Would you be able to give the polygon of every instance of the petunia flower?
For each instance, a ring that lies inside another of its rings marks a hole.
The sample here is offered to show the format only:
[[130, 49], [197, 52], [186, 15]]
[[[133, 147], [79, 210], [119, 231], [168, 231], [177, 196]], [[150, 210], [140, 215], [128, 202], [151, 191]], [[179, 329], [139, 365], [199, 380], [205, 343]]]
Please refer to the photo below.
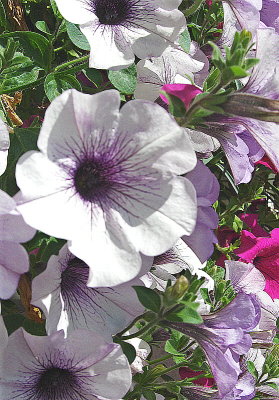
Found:
[[245, 29], [251, 32], [253, 36], [256, 34], [256, 30], [260, 27], [260, 11], [262, 8], [263, 3], [262, 0], [222, 0], [223, 5], [224, 15], [224, 22], [222, 35], [219, 41], [218, 40], [218, 44], [222, 49], [225, 46], [229, 47], [232, 45], [235, 33], [244, 29]]
[[201, 371], [194, 371], [187, 367], [181, 367], [179, 370], [179, 374], [181, 379], [197, 377], [197, 379], [193, 380], [192, 381], [192, 382], [197, 384], [198, 385], [206, 387], [210, 387], [214, 386], [215, 383], [213, 378], [208, 378], [204, 377], [198, 378], [199, 374], [200, 375], [204, 373]]
[[199, 80], [200, 74], [204, 75], [208, 75], [208, 61], [205, 55], [199, 50], [194, 42], [191, 42], [189, 54], [185, 53], [179, 46], [175, 47], [174, 46], [168, 47], [160, 57], [156, 57], [146, 60], [140, 60], [137, 64], [137, 86], [135, 92], [135, 98], [144, 99], [154, 101], [159, 97], [162, 86], [166, 84], [178, 83], [191, 83], [190, 79], [195, 81]]
[[17, 212], [15, 200], [2, 190], [0, 190], [0, 298], [7, 299], [11, 297], [15, 292], [19, 282], [20, 275], [28, 271], [29, 267], [29, 259], [26, 250], [19, 243], [25, 242], [31, 239], [36, 231], [25, 223], [21, 215]]
[[214, 229], [216, 229], [218, 225], [218, 215], [215, 211], [212, 206], [217, 201], [220, 190], [220, 186], [215, 176], [208, 167], [198, 160], [195, 168], [187, 174], [187, 178], [191, 181], [195, 188], [197, 196], [197, 204], [198, 208], [196, 224], [194, 230], [190, 236], [183, 236], [182, 238], [193, 251], [202, 263], [208, 260], [214, 249], [213, 243], [217, 243], [217, 239], [214, 233]]
[[260, 12], [260, 18], [263, 23], [267, 26], [270, 27], [274, 27], [278, 34], [279, 32], [279, 0], [263, 0], [262, 8]]
[[7, 166], [7, 162], [8, 152], [10, 146], [10, 142], [8, 129], [6, 125], [0, 116], [0, 175], [2, 175], [5, 171]]
[[161, 255], [154, 257], [151, 271], [142, 277], [141, 278], [145, 285], [160, 290], [160, 291], [165, 290], [168, 280], [170, 280], [174, 283], [176, 279], [174, 275], [186, 269], [190, 271], [192, 275], [196, 275], [200, 278], [205, 278], [205, 282], [203, 286], [211, 290], [214, 288], [214, 281], [207, 273], [203, 271], [204, 266], [190, 247], [180, 238], [173, 247]]
[[71, 254], [66, 244], [60, 251], [58, 256], [53, 255], [50, 259], [45, 271], [33, 279], [32, 284], [32, 298], [31, 303], [42, 309], [46, 316], [46, 329], [49, 335], [58, 330], [63, 329], [66, 335], [75, 329], [79, 328], [92, 330], [111, 340], [111, 336], [121, 331], [139, 315], [144, 312], [144, 308], [139, 302], [135, 291], [132, 286], [143, 285], [139, 279], [134, 279], [128, 283], [113, 287], [90, 288], [86, 285], [89, 273], [89, 267], [81, 260]]
[[[231, 168], [236, 183], [248, 183], [251, 179], [252, 173], [254, 169], [254, 164], [262, 158], [266, 153], [274, 165], [275, 169], [279, 169], [278, 124], [269, 120], [269, 116], [276, 108], [272, 101], [279, 99], [279, 83], [278, 72], [275, 67], [278, 63], [279, 46], [278, 35], [272, 28], [257, 29], [257, 44], [256, 57], [261, 60], [253, 69], [246, 85], [240, 90], [228, 96], [228, 100], [221, 106], [228, 115], [217, 114], [207, 117], [203, 125], [199, 126], [198, 130], [217, 139], [220, 143], [225, 153]], [[191, 86], [183, 85], [185, 91], [182, 95], [185, 100], [186, 109], [189, 105], [189, 101], [197, 95]], [[265, 107], [260, 104], [264, 101]]]
[[131, 382], [131, 374], [128, 362], [119, 345], [107, 342], [101, 337], [92, 332], [84, 330], [76, 330], [65, 340], [62, 330], [50, 336], [34, 336], [27, 333], [21, 328], [13, 333], [10, 337], [1, 359], [0, 386], [1, 400], [9, 400], [13, 399], [24, 400], [66, 400], [73, 399], [92, 400], [99, 398], [112, 400], [121, 398], [129, 389]]
[[182, 0], [67, 0], [55, 0], [59, 10], [64, 18], [75, 24], [79, 24], [91, 47], [89, 66], [96, 68], [107, 69], [111, 68], [118, 69], [124, 68], [132, 64], [136, 56], [142, 59], [160, 56], [166, 48], [176, 40], [179, 35], [185, 28], [185, 18], [182, 12], [177, 9]]
[[164, 253], [183, 235], [190, 235], [194, 228], [197, 210], [195, 189], [190, 181], [186, 178], [178, 176], [186, 173], [193, 169], [196, 163], [196, 157], [184, 132], [163, 108], [153, 103], [137, 100], [126, 103], [119, 112], [120, 96], [116, 90], [110, 90], [94, 95], [83, 94], [70, 89], [54, 100], [47, 110], [38, 141], [38, 146], [41, 152], [32, 151], [23, 155], [18, 162], [16, 172], [17, 183], [21, 191], [21, 199], [18, 207], [27, 223], [52, 236], [69, 240], [69, 250], [90, 267], [88, 285], [98, 287], [104, 286], [109, 287], [131, 280], [139, 273], [141, 266], [140, 252], [149, 257]]
[[248, 332], [252, 331], [258, 324], [260, 317], [260, 308], [257, 302], [253, 296], [243, 293], [239, 293], [229, 305], [215, 313], [210, 315], [203, 316], [204, 323], [198, 325], [194, 325], [181, 322], [174, 322], [166, 321], [166, 325], [171, 328], [179, 331], [195, 339], [202, 348], [205, 354], [212, 371], [221, 398], [231, 392], [235, 386], [241, 373], [239, 361], [241, 355], [246, 354], [252, 345], [252, 341]]
[[265, 290], [271, 297], [273, 299], [279, 298], [279, 229], [275, 228], [270, 233], [270, 237], [257, 237], [251, 233], [245, 230], [242, 231], [241, 236], [241, 246], [234, 252], [240, 257], [240, 261], [251, 263], [263, 274], [266, 280]]

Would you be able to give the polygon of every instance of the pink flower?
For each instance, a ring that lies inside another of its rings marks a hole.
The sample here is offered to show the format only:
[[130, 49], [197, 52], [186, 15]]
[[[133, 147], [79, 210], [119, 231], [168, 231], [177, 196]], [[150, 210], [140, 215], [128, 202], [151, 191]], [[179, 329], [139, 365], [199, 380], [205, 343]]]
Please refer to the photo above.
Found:
[[235, 250], [235, 253], [240, 257], [240, 261], [249, 262], [253, 263], [257, 269], [259, 269], [266, 278], [266, 285], [264, 290], [269, 294], [272, 299], [279, 298], [279, 227], [270, 231], [270, 237], [256, 237], [253, 233], [243, 230], [241, 236], [241, 245], [239, 249]]
[[[164, 91], [169, 94], [177, 97], [181, 100], [182, 100], [184, 104], [186, 109], [189, 108], [191, 102], [198, 94], [202, 93], [202, 90], [195, 86], [190, 84], [167, 84], [162, 87], [162, 91]], [[169, 104], [169, 102], [164, 95], [160, 95], [161, 99], [166, 103]]]
[[275, 166], [272, 162], [267, 155], [265, 155], [261, 158], [262, 159], [258, 161], [254, 164], [259, 164], [263, 165], [268, 168], [272, 170], [273, 172], [277, 174], [278, 172], [277, 168]]
[[[187, 367], [183, 367], [179, 369], [179, 374], [181, 378], [181, 379], [190, 378], [203, 374], [203, 372], [201, 371], [194, 371]], [[209, 378], [204, 377], [200, 378], [193, 380], [194, 381], [192, 382], [205, 387], [210, 387], [214, 386], [215, 382], [213, 378]]]

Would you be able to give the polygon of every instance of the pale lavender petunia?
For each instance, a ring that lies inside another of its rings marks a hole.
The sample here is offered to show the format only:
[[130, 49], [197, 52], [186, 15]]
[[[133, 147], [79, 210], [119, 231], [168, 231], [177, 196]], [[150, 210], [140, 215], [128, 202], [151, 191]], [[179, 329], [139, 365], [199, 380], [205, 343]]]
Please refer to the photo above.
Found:
[[203, 286], [208, 288], [209, 290], [213, 290], [214, 286], [214, 281], [207, 273], [203, 271], [204, 265], [202, 264], [197, 256], [189, 246], [180, 238], [173, 247], [166, 252], [158, 256], [154, 257], [151, 271], [142, 277], [141, 278], [147, 286], [150, 286], [161, 291], [166, 289], [167, 281], [170, 280], [174, 283], [176, 279], [174, 275], [186, 269], [190, 271], [192, 275], [196, 275], [200, 278], [205, 278], [205, 282]]
[[105, 69], [113, 68], [118, 69], [126, 67], [134, 62], [135, 55], [141, 59], [160, 56], [166, 48], [176, 40], [179, 35], [185, 28], [185, 18], [182, 12], [177, 9], [182, 0], [55, 0], [60, 11], [64, 18], [73, 23], [79, 24], [81, 30], [87, 38], [91, 48], [90, 60], [89, 63], [90, 67]]
[[9, 151], [10, 142], [8, 129], [5, 123], [4, 122], [0, 116], [0, 175], [1, 175], [5, 172], [7, 165], [8, 149]]
[[240, 292], [228, 306], [213, 314], [204, 316], [202, 325], [193, 325], [180, 322], [171, 322], [167, 321], [166, 325], [183, 333], [195, 339], [203, 349], [209, 363], [220, 394], [221, 398], [230, 393], [236, 387], [241, 370], [239, 362], [240, 356], [247, 353], [251, 347], [252, 341], [248, 332], [252, 331], [258, 324], [260, 317], [260, 307], [254, 297]]
[[119, 345], [107, 342], [100, 336], [92, 332], [84, 330], [76, 330], [65, 340], [62, 330], [50, 336], [34, 336], [27, 333], [21, 328], [13, 333], [9, 338], [8, 343], [1, 358], [0, 381], [0, 388], [1, 400], [9, 400], [13, 399], [22, 400], [67, 400], [71, 399], [94, 400], [98, 398], [114, 400], [122, 398], [128, 390], [131, 384], [131, 374], [128, 362]]
[[[175, 83], [180, 84], [188, 84], [192, 81], [201, 86], [208, 73], [209, 66], [207, 58], [201, 50], [197, 48], [197, 43], [191, 42], [189, 54], [187, 54], [177, 45], [174, 47], [170, 47], [163, 53], [161, 57], [142, 60], [137, 64], [137, 86], [135, 92], [135, 98], [156, 101], [161, 105], [162, 102], [159, 96], [163, 86], [167, 84], [171, 84]], [[188, 136], [195, 151], [202, 154], [207, 154], [218, 149], [219, 145], [218, 140], [207, 135], [201, 132], [194, 131], [190, 129], [184, 129]]]
[[187, 174], [187, 178], [191, 181], [195, 188], [197, 196], [197, 203], [198, 209], [196, 225], [193, 233], [189, 236], [183, 236], [182, 238], [193, 251], [203, 264], [211, 255], [214, 249], [213, 243], [217, 243], [217, 239], [214, 233], [214, 229], [216, 229], [218, 225], [218, 215], [212, 207], [213, 203], [217, 201], [219, 195], [220, 187], [217, 179], [207, 166], [198, 160], [195, 168]]
[[[266, 153], [273, 163], [276, 169], [279, 169], [279, 156], [278, 123], [262, 120], [257, 120], [257, 113], [253, 114], [253, 110], [258, 101], [258, 113], [264, 115], [272, 111], [261, 107], [261, 98], [275, 100], [279, 100], [279, 76], [278, 72], [279, 52], [279, 44], [278, 35], [273, 28], [263, 28], [257, 30], [256, 53], [256, 57], [261, 60], [253, 69], [249, 78], [245, 86], [240, 90], [231, 95], [228, 103], [224, 103], [224, 110], [233, 116], [215, 115], [209, 118], [205, 127], [200, 128], [203, 132], [216, 137], [220, 142], [225, 152], [231, 167], [236, 183], [248, 183], [251, 179], [251, 175], [254, 169], [254, 165]], [[259, 96], [258, 100], [255, 98], [248, 97], [251, 95]], [[251, 100], [251, 106], [247, 103]]]
[[270, 27], [274, 27], [278, 34], [279, 32], [279, 0], [263, 0], [263, 4], [262, 8], [260, 12], [260, 18], [263, 23], [267, 26]]
[[235, 33], [244, 29], [245, 29], [251, 32], [253, 36], [256, 34], [256, 30], [260, 27], [260, 11], [262, 8], [262, 0], [222, 0], [224, 12], [224, 25], [222, 35], [217, 44], [224, 50], [224, 46], [230, 47], [232, 45]]
[[[195, 81], [200, 72], [205, 70], [208, 74], [208, 62], [206, 56], [198, 49], [192, 41], [189, 54], [185, 53], [178, 45], [176, 47], [172, 46], [168, 47], [160, 57], [155, 57], [145, 60], [140, 60], [137, 64], [137, 84], [135, 92], [135, 98], [144, 99], [154, 101], [159, 98], [162, 86], [166, 84], [177, 83], [191, 83], [191, 81]], [[205, 57], [202, 58], [201, 53]], [[197, 60], [195, 56], [199, 58]]]
[[140, 100], [134, 100], [126, 103], [119, 112], [120, 96], [116, 90], [110, 90], [94, 95], [83, 94], [71, 89], [54, 100], [47, 111], [37, 145], [42, 152], [31, 151], [22, 156], [17, 165], [16, 173], [17, 183], [21, 190], [21, 204], [17, 205], [27, 223], [50, 235], [69, 240], [69, 250], [77, 257], [83, 260], [90, 268], [88, 285], [97, 287], [117, 285], [131, 280], [139, 273], [141, 266], [140, 252], [148, 256], [154, 256], [166, 252], [181, 236], [192, 234], [196, 219], [196, 194], [192, 183], [186, 178], [178, 176], [184, 174], [193, 169], [196, 163], [196, 157], [184, 132], [163, 108], [156, 104]]
[[28, 271], [29, 267], [29, 259], [26, 250], [19, 243], [25, 242], [31, 239], [36, 231], [25, 223], [21, 215], [16, 211], [16, 201], [6, 193], [0, 190], [0, 298], [6, 299], [12, 296], [16, 290], [21, 273], [22, 274]]
[[132, 286], [138, 286], [143, 284], [139, 279], [134, 279], [128, 283], [113, 287], [89, 288], [86, 284], [88, 280], [89, 268], [84, 262], [71, 254], [66, 244], [60, 251], [58, 256], [53, 255], [50, 259], [45, 271], [33, 279], [32, 284], [32, 298], [31, 303], [43, 310], [46, 317], [46, 329], [49, 335], [58, 330], [63, 329], [66, 335], [78, 328], [91, 330], [96, 332], [111, 340], [111, 336], [121, 331], [131, 323], [135, 317], [144, 312], [144, 307], [140, 304], [135, 291]]

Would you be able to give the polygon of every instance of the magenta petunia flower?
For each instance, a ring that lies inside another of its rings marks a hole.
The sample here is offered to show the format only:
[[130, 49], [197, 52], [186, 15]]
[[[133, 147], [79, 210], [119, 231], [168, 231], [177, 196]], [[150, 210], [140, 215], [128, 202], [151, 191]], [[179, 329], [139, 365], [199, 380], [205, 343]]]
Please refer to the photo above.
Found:
[[97, 287], [117, 285], [131, 280], [139, 273], [142, 262], [140, 252], [148, 256], [161, 254], [173, 246], [180, 236], [191, 234], [194, 228], [197, 210], [195, 189], [187, 178], [177, 176], [187, 173], [195, 167], [196, 157], [184, 131], [163, 108], [156, 104], [138, 100], [127, 102], [119, 112], [120, 100], [119, 92], [110, 90], [94, 95], [83, 94], [71, 89], [55, 99], [47, 110], [38, 141], [38, 146], [41, 152], [32, 151], [23, 155], [18, 162], [16, 172], [17, 183], [21, 190], [21, 198], [18, 207], [27, 223], [52, 236], [69, 240], [69, 250], [77, 257], [84, 261], [90, 268], [88, 285]]
[[234, 252], [240, 257], [240, 261], [251, 263], [263, 274], [266, 280], [266, 285], [264, 290], [274, 299], [279, 298], [279, 227], [270, 231], [270, 237], [257, 237], [250, 232], [243, 230], [241, 234], [241, 246]]
[[11, 335], [1, 357], [0, 386], [1, 400], [9, 400], [13, 399], [22, 400], [61, 400], [80, 399], [84, 400], [105, 399], [113, 400], [121, 399], [128, 390], [131, 384], [131, 374], [128, 362], [119, 345], [106, 342], [101, 336], [86, 330], [76, 330], [65, 340], [62, 330], [50, 336], [34, 336], [27, 333], [21, 328]]

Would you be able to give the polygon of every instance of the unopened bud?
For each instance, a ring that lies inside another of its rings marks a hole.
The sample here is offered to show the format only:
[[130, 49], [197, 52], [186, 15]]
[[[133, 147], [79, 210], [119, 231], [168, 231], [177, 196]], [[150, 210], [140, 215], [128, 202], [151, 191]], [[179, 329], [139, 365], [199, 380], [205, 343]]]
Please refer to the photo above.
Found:
[[189, 283], [186, 277], [182, 275], [178, 278], [173, 286], [167, 288], [164, 295], [164, 303], [169, 306], [173, 304], [176, 304], [185, 294], [186, 293], [189, 286]]
[[222, 104], [222, 107], [225, 112], [232, 115], [241, 116], [255, 119], [265, 121], [279, 123], [279, 100], [274, 100], [262, 97], [244, 93], [235, 93], [228, 96], [226, 102]]

